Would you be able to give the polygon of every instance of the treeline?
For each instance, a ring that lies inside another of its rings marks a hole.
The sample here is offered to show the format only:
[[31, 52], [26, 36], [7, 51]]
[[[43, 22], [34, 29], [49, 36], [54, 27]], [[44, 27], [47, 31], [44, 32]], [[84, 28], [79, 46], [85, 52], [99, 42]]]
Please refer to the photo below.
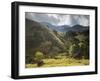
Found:
[[89, 30], [85, 31], [79, 32], [72, 32], [66, 33], [65, 37], [66, 39], [66, 44], [65, 44], [67, 49], [67, 53], [72, 57], [79, 59], [83, 58], [88, 59], [89, 59]]

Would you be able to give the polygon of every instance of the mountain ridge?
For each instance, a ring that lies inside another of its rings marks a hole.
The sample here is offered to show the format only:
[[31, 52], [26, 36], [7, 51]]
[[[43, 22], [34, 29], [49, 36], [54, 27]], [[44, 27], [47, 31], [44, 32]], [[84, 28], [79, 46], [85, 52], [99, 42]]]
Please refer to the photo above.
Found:
[[45, 27], [45, 25], [50, 29], [60, 32], [64, 32], [73, 31], [83, 31], [89, 29], [89, 26], [84, 26], [77, 24], [73, 26], [65, 25], [56, 26], [49, 23], [43, 22], [40, 23], [43, 24]]

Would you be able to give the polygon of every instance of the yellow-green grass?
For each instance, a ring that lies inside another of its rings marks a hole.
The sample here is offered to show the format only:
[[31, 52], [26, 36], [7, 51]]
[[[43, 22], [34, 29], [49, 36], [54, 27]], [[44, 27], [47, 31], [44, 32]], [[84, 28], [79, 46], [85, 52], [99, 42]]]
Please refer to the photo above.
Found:
[[[80, 66], [89, 65], [89, 60], [87, 59], [83, 59], [79, 60], [71, 58], [61, 58], [59, 59], [43, 59], [44, 63], [41, 67], [52, 67], [65, 66]], [[34, 64], [26, 64], [25, 67], [28, 68], [34, 68], [38, 67], [36, 63]]]

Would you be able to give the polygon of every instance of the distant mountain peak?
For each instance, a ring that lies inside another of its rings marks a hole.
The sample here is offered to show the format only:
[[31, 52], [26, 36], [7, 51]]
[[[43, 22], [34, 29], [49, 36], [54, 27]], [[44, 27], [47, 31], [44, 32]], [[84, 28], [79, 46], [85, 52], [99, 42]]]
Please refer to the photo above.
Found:
[[71, 27], [88, 27], [90, 26], [85, 26], [78, 24], [75, 25]]

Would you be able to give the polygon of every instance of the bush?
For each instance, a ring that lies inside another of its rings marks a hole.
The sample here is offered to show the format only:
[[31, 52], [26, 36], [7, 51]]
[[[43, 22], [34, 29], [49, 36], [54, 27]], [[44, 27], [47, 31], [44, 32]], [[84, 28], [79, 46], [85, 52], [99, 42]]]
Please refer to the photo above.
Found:
[[42, 52], [38, 51], [35, 53], [35, 60], [37, 64], [38, 67], [42, 66], [44, 63], [43, 61], [44, 55]]
[[42, 52], [38, 51], [35, 53], [35, 59], [40, 60], [42, 60], [44, 56], [44, 54]]

